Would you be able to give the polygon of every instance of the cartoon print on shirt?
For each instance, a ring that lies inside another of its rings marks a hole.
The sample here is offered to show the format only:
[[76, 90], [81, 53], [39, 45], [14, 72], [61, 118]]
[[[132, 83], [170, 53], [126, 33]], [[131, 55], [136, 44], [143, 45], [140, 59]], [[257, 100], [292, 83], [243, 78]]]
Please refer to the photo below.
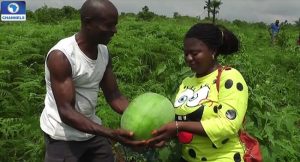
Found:
[[[210, 89], [208, 85], [202, 85], [198, 90], [194, 90], [197, 88], [185, 86], [183, 92], [180, 93], [174, 103], [175, 110], [177, 115], [176, 115], [175, 119], [178, 121], [200, 121], [203, 113], [204, 107], [204, 105], [200, 104], [203, 99], [204, 101], [208, 97]], [[191, 142], [193, 138], [193, 134], [188, 132], [184, 132], [182, 131], [178, 133], [178, 138], [181, 143], [189, 143]]]

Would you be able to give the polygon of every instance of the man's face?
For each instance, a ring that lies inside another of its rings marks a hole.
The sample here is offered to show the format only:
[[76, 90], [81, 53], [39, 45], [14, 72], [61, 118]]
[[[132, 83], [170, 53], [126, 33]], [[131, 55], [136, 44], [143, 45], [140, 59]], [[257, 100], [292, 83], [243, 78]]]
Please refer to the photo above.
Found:
[[116, 26], [118, 22], [118, 13], [113, 11], [105, 11], [104, 14], [99, 14], [99, 17], [94, 17], [88, 25], [88, 31], [90, 39], [92, 39], [92, 41], [97, 43], [107, 45], [110, 41], [111, 39], [117, 31]]

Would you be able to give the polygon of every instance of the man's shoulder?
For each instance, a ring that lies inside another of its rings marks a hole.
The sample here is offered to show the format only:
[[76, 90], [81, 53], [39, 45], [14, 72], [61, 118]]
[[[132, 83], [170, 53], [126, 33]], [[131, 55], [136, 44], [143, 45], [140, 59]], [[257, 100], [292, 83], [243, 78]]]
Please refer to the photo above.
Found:
[[59, 41], [58, 41], [56, 45], [61, 44], [69, 45], [70, 44], [74, 42], [74, 35], [69, 37], [64, 38]]
[[108, 50], [107, 46], [102, 44], [98, 44], [98, 48], [100, 48], [102, 50], [106, 50], [107, 51]]
[[69, 36], [71, 37], [67, 37], [62, 39], [55, 44], [49, 51], [49, 53], [54, 50], [59, 50], [66, 54], [66, 52], [70, 52], [70, 50], [72, 51], [74, 43], [75, 38], [73, 37], [75, 36]]

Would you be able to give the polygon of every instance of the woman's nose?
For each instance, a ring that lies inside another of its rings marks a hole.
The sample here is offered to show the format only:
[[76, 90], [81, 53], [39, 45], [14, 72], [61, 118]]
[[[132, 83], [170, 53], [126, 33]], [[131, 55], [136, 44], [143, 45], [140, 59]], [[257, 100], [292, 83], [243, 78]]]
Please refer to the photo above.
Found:
[[192, 54], [187, 54], [186, 57], [186, 61], [192, 61], [193, 59], [191, 55]]

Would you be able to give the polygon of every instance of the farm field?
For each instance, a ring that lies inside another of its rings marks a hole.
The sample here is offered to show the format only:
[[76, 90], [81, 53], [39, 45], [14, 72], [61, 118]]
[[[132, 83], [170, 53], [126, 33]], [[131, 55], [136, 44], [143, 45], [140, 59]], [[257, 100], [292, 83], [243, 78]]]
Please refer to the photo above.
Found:
[[[238, 35], [241, 42], [241, 49], [236, 55], [219, 58], [223, 65], [228, 65], [237, 69], [242, 73], [249, 87], [249, 99], [246, 120], [246, 130], [260, 141], [264, 161], [271, 162], [300, 161], [300, 99], [300, 47], [295, 44], [299, 34], [300, 28], [295, 25], [286, 24], [282, 29], [275, 45], [271, 44], [267, 25], [263, 23], [249, 23], [238, 20], [233, 21], [217, 20], [217, 24], [223, 25]], [[21, 161], [36, 162], [42, 161], [44, 156], [43, 134], [39, 127], [39, 116], [42, 111], [45, 92], [44, 71], [44, 58], [49, 49], [58, 41], [63, 38], [75, 34], [80, 28], [79, 16], [73, 13], [66, 16], [51, 14], [48, 8], [44, 8], [28, 15], [28, 21], [9, 23], [0, 22], [0, 162], [17, 162]], [[181, 81], [185, 77], [192, 74], [185, 64], [182, 51], [184, 34], [194, 23], [208, 21], [184, 16], [178, 16], [171, 18], [155, 15], [145, 16], [121, 13], [119, 21], [118, 32], [108, 46], [113, 61], [114, 71], [117, 76], [121, 91], [130, 99], [145, 92], [153, 92], [161, 94], [172, 100]], [[97, 113], [102, 118], [104, 125], [116, 128], [120, 126], [120, 116], [111, 110], [105, 102], [102, 94], [100, 92]], [[171, 155], [177, 153], [172, 149], [173, 145], [161, 150], [157, 150], [159, 161], [173, 162]], [[131, 153], [128, 158], [143, 162], [143, 158], [137, 157], [136, 153]]]

